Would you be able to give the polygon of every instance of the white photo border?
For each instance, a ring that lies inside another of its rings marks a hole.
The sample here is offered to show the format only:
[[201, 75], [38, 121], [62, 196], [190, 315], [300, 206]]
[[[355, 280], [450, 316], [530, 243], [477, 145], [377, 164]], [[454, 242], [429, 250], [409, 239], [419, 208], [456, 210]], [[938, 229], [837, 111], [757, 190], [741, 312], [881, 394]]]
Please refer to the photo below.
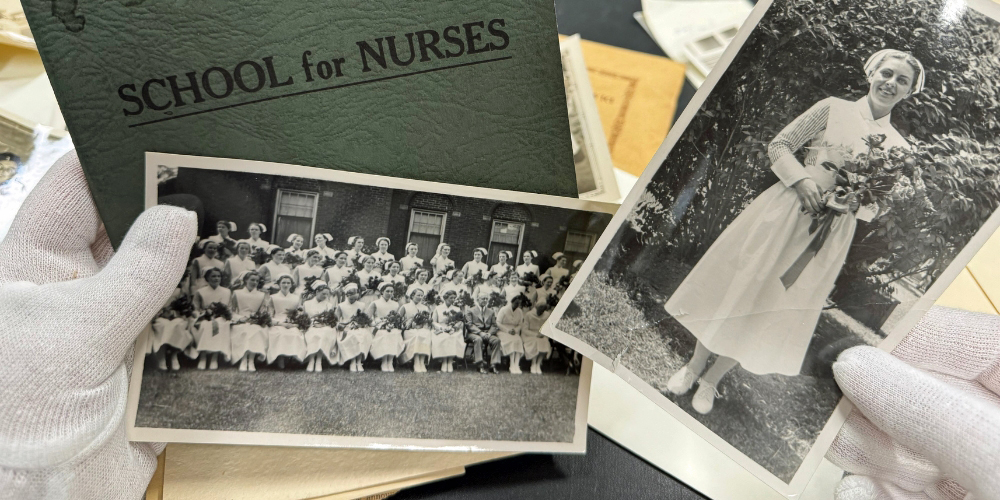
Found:
[[[701, 436], [707, 446], [712, 446], [749, 471], [761, 481], [785, 497], [796, 498], [803, 492], [853, 407], [850, 402], [842, 398], [790, 482], [783, 481], [714, 433], [635, 374], [603, 353], [573, 336], [555, 327], [573, 300], [645, 191], [652, 178], [662, 167], [669, 153], [680, 139], [707, 99], [772, 4], [774, 0], [761, 0], [754, 8], [704, 83], [697, 91], [636, 183], [582, 265], [579, 272], [542, 328], [542, 333], [582, 354], [620, 377], [676, 419]], [[919, 298], [888, 335], [877, 347], [890, 352], [918, 322], [1000, 225], [1000, 210], [996, 210], [987, 220], [923, 296]], [[989, 0], [954, 0], [985, 16], [1000, 21], [1000, 5]], [[687, 462], [687, 468], [700, 467], [710, 470], [715, 466], [712, 462]], [[705, 452], [691, 454], [697, 457], [709, 457], [713, 454]]]
[[[586, 449], [587, 422], [592, 364], [588, 358], [584, 360], [579, 377], [573, 439], [569, 443], [547, 442], [391, 438], [185, 429], [135, 427], [145, 359], [144, 353], [149, 337], [147, 331], [137, 338], [126, 407], [126, 430], [128, 440], [146, 442], [172, 442], [277, 446], [330, 447], [419, 451], [584, 453]], [[268, 162], [147, 152], [145, 171], [145, 208], [156, 206], [158, 201], [157, 165], [168, 165], [186, 168], [303, 178], [357, 185], [425, 192], [509, 202], [558, 207], [566, 209], [614, 214], [619, 205], [587, 200], [414, 180], [318, 168]]]

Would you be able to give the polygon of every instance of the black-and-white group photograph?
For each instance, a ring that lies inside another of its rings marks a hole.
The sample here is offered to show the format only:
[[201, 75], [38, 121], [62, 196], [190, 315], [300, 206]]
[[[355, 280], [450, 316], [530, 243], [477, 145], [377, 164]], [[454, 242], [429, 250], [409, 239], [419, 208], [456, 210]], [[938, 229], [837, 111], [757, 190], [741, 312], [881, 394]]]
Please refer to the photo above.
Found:
[[[283, 165], [151, 153], [147, 158], [147, 201], [184, 206], [199, 214], [200, 234], [184, 277], [148, 329], [132, 384], [140, 383], [134, 428], [350, 437], [378, 439], [524, 443], [495, 449], [583, 451], [590, 366], [578, 353], [539, 334], [542, 326], [610, 219], [616, 206], [580, 200], [452, 186]], [[339, 444], [329, 439], [298, 444]]]
[[841, 351], [856, 345], [876, 345], [904, 334], [997, 226], [1000, 184], [995, 106], [998, 99], [1000, 29], [994, 6], [983, 3], [983, 12], [944, 0], [842, 0], [838, 1], [778, 0], [762, 4], [744, 27], [694, 101], [628, 199], [546, 327], [546, 332], [610, 368], [631, 371], [634, 384], [721, 450], [782, 491], [794, 494], [791, 485], [803, 485], [815, 468], [837, 431], [827, 427], [842, 397], [830, 368]]

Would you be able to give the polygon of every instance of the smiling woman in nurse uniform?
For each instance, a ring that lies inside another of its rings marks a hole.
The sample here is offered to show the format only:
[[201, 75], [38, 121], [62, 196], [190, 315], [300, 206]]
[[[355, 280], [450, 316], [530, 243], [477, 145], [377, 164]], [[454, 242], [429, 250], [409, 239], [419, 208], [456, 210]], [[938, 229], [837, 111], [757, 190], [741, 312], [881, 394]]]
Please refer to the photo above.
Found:
[[[855, 101], [831, 97], [821, 100], [785, 127], [768, 145], [768, 156], [779, 181], [757, 197], [720, 235], [664, 305], [666, 310], [699, 340], [690, 361], [668, 379], [667, 390], [675, 394], [686, 394], [697, 380], [699, 385], [691, 406], [702, 415], [712, 410], [720, 379], [738, 364], [753, 374], [798, 375], [821, 312], [846, 259], [858, 220], [870, 220], [881, 208], [850, 206], [847, 212], [835, 218], [825, 241], [814, 256], [801, 268], [802, 256], [814, 237], [809, 231], [812, 215], [824, 209], [824, 193], [834, 187], [834, 175], [821, 165], [826, 162], [844, 166], [846, 150], [852, 155], [867, 150], [866, 139], [870, 136], [884, 136], [883, 148], [910, 148], [907, 142], [890, 123], [891, 111], [898, 103], [923, 89], [924, 71], [921, 63], [908, 53], [889, 49], [874, 53], [863, 66], [870, 86], [867, 95]], [[803, 164], [793, 154], [807, 144]], [[709, 354], [719, 355], [712, 367], [705, 371]]]

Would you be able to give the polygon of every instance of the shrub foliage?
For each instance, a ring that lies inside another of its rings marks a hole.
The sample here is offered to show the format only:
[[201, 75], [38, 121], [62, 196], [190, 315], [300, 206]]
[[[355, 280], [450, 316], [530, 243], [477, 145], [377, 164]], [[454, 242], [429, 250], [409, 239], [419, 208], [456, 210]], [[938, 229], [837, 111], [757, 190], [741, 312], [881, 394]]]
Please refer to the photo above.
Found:
[[895, 283], [904, 277], [925, 291], [998, 206], [1000, 201], [998, 133], [1000, 129], [1000, 99], [994, 83], [1000, 80], [1000, 24], [975, 11], [955, 9], [941, 0], [776, 0], [759, 24], [666, 159], [617, 236], [602, 264], [614, 272], [625, 272], [630, 265], [637, 270], [666, 258], [693, 265], [747, 204], [778, 179], [770, 172], [766, 149], [769, 141], [796, 116], [827, 96], [856, 99], [865, 95], [869, 88], [861, 66], [872, 53], [887, 47], [913, 52], [927, 70], [925, 90], [900, 103], [893, 112], [892, 123], [914, 147], [909, 164], [925, 187], [926, 196], [904, 196], [870, 224], [861, 223], [833, 299], [889, 297]]

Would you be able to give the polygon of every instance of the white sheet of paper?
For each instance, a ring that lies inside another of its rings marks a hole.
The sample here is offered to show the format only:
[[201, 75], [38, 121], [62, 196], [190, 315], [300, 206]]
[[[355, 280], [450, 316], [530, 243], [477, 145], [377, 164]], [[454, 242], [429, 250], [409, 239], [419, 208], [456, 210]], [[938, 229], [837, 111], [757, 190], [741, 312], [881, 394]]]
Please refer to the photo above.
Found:
[[686, 73], [689, 80], [697, 89], [704, 81], [706, 76], [689, 64], [684, 53], [684, 44], [693, 38], [708, 32], [716, 31], [734, 24], [739, 25], [747, 18], [753, 6], [748, 0], [642, 0], [644, 26], [658, 44], [671, 59], [687, 64], [688, 69]]

